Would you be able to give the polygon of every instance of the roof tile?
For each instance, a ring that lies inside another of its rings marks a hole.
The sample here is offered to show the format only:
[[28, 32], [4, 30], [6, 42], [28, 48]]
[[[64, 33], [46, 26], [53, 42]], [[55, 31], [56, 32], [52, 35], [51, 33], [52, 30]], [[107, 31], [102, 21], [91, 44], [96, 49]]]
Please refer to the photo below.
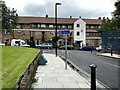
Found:
[[[25, 16], [19, 16], [18, 24], [19, 23], [29, 23], [27, 24], [32, 23], [45, 23], [54, 24], [55, 22], [55, 18], [51, 17], [39, 17]], [[80, 18], [57, 18], [57, 23], [60, 24], [72, 24], [77, 20]], [[87, 23], [85, 24], [101, 24], [102, 23], [101, 20], [95, 19], [81, 19]]]

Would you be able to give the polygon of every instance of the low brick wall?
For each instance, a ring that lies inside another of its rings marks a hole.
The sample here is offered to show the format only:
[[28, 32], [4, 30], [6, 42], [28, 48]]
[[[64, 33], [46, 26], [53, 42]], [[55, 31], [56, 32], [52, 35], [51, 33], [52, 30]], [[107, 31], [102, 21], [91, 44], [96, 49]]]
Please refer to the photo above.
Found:
[[36, 56], [32, 62], [28, 67], [26, 71], [24, 73], [19, 79], [19, 80], [14, 89], [15, 90], [22, 90], [20, 89], [25, 90], [30, 90], [31, 88], [32, 83], [34, 76], [36, 72], [36, 70], [38, 66], [38, 60], [39, 62], [38, 58], [42, 53], [42, 51], [40, 51], [37, 56]]

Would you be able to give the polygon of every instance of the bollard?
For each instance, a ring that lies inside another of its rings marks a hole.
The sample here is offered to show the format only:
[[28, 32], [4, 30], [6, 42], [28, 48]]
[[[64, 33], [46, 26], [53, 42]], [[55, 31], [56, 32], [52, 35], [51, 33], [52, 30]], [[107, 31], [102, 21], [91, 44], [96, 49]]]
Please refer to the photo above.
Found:
[[96, 70], [97, 66], [93, 64], [90, 65], [91, 71], [91, 90], [96, 90]]
[[111, 56], [113, 56], [113, 49], [111, 47]]

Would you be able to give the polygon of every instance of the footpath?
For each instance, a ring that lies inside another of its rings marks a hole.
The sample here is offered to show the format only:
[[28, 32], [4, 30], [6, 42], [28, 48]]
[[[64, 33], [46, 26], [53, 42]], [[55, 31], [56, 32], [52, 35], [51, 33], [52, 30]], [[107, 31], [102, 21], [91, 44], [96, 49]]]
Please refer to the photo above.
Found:
[[[64, 89], [78, 90], [85, 89], [85, 88], [89, 90], [90, 90], [90, 81], [88, 81], [82, 76], [77, 72], [74, 70], [68, 65], [67, 66], [67, 71], [65, 68], [65, 63], [58, 55], [56, 58], [55, 54], [45, 53], [43, 53], [43, 55], [47, 60], [47, 64], [45, 65], [39, 65], [36, 72], [35, 79], [36, 80], [32, 85], [32, 89], [34, 90], [39, 89], [44, 90], [51, 89], [66, 90]], [[108, 57], [115, 58], [119, 59], [120, 57], [120, 55], [118, 54], [113, 54], [112, 57], [110, 53], [95, 53], [98, 55], [106, 56]], [[97, 85], [103, 88], [105, 87], [103, 86], [101, 86], [98, 82], [97, 80]]]
[[47, 63], [46, 65], [42, 65], [38, 66], [35, 77], [36, 81], [36, 83], [35, 81], [32, 85], [33, 90], [38, 89], [38, 88], [42, 90], [46, 90], [51, 88], [55, 88], [53, 89], [58, 88], [56, 89], [60, 90], [58, 89], [63, 90], [67, 89], [68, 90], [68, 88], [72, 90], [80, 90], [84, 88], [88, 88], [86, 89], [90, 90], [90, 83], [86, 81], [83, 77], [74, 70], [69, 67], [68, 65], [67, 67], [67, 71], [65, 68], [65, 63], [58, 55], [56, 58], [55, 54], [43, 53], [43, 56], [47, 59]]
[[113, 58], [120, 59], [120, 54], [113, 54], [111, 57], [111, 53], [96, 53], [96, 55], [101, 55], [102, 56], [109, 57]]

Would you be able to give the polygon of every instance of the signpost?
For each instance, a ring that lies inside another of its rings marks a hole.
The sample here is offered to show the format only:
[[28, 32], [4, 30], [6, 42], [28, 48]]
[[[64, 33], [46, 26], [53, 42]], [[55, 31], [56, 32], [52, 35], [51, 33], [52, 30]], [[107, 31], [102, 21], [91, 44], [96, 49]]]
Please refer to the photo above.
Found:
[[66, 36], [65, 41], [65, 63], [66, 61], [65, 65], [65, 69], [67, 69], [67, 35], [71, 33], [70, 32], [69, 30], [61, 30], [57, 32], [59, 33], [57, 34], [62, 34]]

